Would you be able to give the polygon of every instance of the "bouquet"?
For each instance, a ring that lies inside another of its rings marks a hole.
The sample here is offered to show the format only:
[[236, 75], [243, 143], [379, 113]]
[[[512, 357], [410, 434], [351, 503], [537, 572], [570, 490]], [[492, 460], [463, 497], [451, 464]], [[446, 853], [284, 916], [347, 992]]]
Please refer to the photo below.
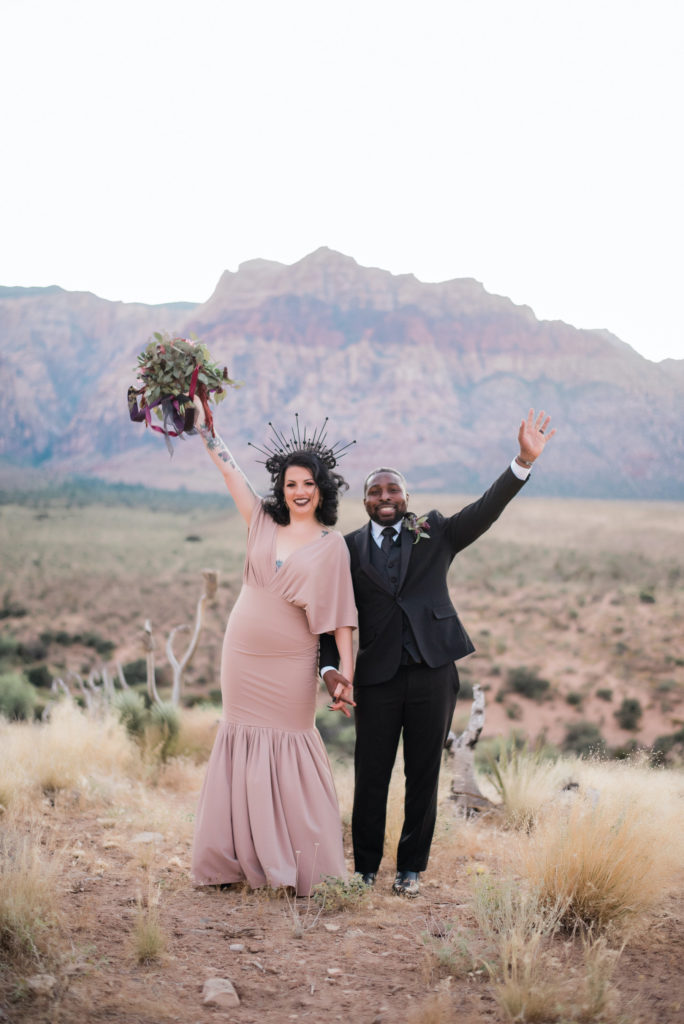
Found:
[[[143, 422], [155, 431], [163, 434], [171, 455], [172, 449], [170, 438], [194, 433], [195, 411], [193, 400], [197, 397], [203, 406], [207, 428], [213, 433], [213, 418], [209, 405], [210, 400], [217, 403], [224, 399], [228, 387], [239, 387], [240, 383], [230, 379], [226, 366], [222, 368], [212, 362], [207, 346], [202, 342], [155, 332], [152, 338], [138, 358], [138, 376], [141, 386], [128, 388], [128, 404], [131, 421]], [[152, 412], [163, 426], [152, 424]]]

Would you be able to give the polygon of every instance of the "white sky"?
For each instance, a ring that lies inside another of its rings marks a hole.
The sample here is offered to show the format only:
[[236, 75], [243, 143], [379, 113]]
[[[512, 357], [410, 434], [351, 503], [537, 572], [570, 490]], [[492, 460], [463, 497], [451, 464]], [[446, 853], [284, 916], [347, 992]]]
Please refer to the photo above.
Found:
[[2, 98], [0, 176], [0, 285], [58, 285], [127, 301], [206, 300], [222, 272], [256, 256], [292, 263], [324, 244], [360, 262], [431, 281], [473, 276], [491, 291], [531, 306], [538, 317], [609, 329], [649, 358], [684, 357], [682, 302], [684, 219], [684, 4], [677, 0], [238, 0], [0, 0], [0, 94]]

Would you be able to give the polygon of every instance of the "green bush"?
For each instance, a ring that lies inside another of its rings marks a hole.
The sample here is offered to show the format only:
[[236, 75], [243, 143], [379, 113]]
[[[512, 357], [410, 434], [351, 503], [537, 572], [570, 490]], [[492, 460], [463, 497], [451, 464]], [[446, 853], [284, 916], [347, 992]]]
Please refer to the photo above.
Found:
[[180, 731], [181, 722], [179, 709], [171, 703], [154, 704], [149, 715], [153, 732], [157, 734], [160, 744], [158, 751], [161, 760], [166, 761], [175, 751]]
[[0, 660], [15, 658], [17, 652], [18, 642], [11, 633], [2, 633], [0, 636]]
[[130, 735], [140, 739], [143, 735], [148, 717], [144, 699], [141, 695], [129, 690], [116, 693], [112, 701], [112, 705], [117, 712], [120, 720]]
[[613, 693], [612, 689], [607, 688], [597, 689], [596, 693], [596, 697], [607, 702], [611, 702], [613, 697]]
[[82, 640], [83, 644], [93, 648], [103, 657], [108, 657], [114, 651], [115, 647], [114, 643], [104, 638], [98, 633], [94, 631], [89, 631], [83, 635]]
[[642, 708], [638, 699], [632, 698], [624, 698], [620, 707], [614, 714], [621, 728], [628, 730], [634, 730], [638, 729], [640, 720], [642, 716]]
[[540, 701], [546, 697], [550, 688], [549, 681], [540, 677], [536, 670], [521, 666], [509, 670], [507, 678], [507, 688], [520, 695]]
[[579, 721], [567, 725], [565, 738], [562, 746], [564, 751], [570, 752], [580, 755], [596, 753], [605, 753], [606, 747], [599, 728], [595, 723], [586, 721]]
[[35, 687], [48, 689], [52, 686], [53, 676], [47, 665], [39, 665], [26, 670], [26, 675], [30, 683]]
[[565, 700], [568, 704], [572, 706], [578, 706], [582, 704], [583, 699], [583, 695], [576, 691], [571, 691], [566, 694]]
[[140, 658], [122, 665], [125, 678], [129, 686], [141, 683], [146, 683], [147, 679], [147, 663], [145, 658]]
[[677, 731], [678, 732], [657, 737], [653, 744], [652, 749], [655, 761], [661, 761], [674, 750], [675, 747], [681, 748], [681, 752], [684, 752], [684, 726]]
[[32, 719], [37, 698], [35, 690], [21, 673], [5, 673], [0, 676], [0, 714], [11, 719]]

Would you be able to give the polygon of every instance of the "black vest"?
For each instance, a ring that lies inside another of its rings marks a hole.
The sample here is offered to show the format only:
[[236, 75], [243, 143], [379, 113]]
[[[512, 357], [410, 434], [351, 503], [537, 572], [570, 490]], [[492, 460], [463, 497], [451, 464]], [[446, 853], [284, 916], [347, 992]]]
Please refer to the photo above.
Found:
[[[383, 550], [379, 547], [371, 532], [370, 545], [370, 557], [371, 563], [395, 595], [397, 594], [400, 563], [400, 542], [395, 542], [388, 557]], [[410, 664], [422, 662], [422, 658], [412, 629], [406, 615], [402, 612], [402, 664]]]

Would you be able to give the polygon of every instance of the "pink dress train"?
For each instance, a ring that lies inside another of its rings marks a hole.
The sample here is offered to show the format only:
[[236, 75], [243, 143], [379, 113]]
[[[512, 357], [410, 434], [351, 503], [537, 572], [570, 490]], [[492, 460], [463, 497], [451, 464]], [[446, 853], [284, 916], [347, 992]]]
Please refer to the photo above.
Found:
[[328, 756], [314, 722], [317, 687], [318, 634], [343, 626], [357, 626], [347, 547], [340, 533], [330, 531], [296, 551], [276, 570], [276, 523], [257, 503], [250, 522], [243, 585], [228, 622], [223, 645], [221, 673], [223, 715], [208, 764], [196, 818], [191, 875], [198, 884], [214, 884], [246, 880], [250, 886], [291, 886], [304, 895], [325, 876], [346, 877], [339, 812]]

